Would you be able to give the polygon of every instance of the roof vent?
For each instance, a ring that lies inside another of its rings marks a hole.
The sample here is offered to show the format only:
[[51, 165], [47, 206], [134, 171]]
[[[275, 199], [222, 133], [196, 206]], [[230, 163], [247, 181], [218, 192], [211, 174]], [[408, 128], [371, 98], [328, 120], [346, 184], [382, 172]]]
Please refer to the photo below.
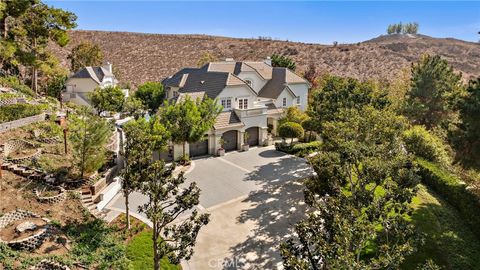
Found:
[[202, 84], [204, 84], [206, 82], [203, 80], [199, 82]]
[[225, 61], [228, 62], [233, 62], [236, 61], [232, 58], [226, 58]]

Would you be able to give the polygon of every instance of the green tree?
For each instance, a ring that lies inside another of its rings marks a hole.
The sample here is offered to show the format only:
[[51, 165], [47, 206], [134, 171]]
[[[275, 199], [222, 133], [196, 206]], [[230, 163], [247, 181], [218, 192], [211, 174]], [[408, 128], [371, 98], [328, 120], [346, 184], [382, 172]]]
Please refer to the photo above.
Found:
[[396, 24], [395, 31], [396, 34], [398, 34], [402, 33], [403, 29], [403, 25], [401, 21], [400, 23]]
[[291, 140], [290, 144], [292, 144], [294, 138], [299, 138], [304, 136], [304, 131], [303, 127], [299, 124], [294, 122], [286, 122], [279, 126], [278, 131], [280, 137], [285, 138], [291, 138]]
[[418, 178], [409, 165], [410, 157], [405, 154], [402, 148], [401, 136], [405, 122], [402, 118], [386, 110], [377, 110], [370, 106], [359, 109], [347, 109], [340, 112], [336, 120], [325, 123], [322, 133], [325, 141], [322, 151], [309, 160], [317, 175], [306, 181], [305, 201], [310, 208], [306, 218], [298, 223], [295, 227], [296, 236], [289, 239], [281, 245], [281, 252], [286, 269], [397, 269], [405, 256], [413, 252], [415, 240], [413, 227], [405, 217], [411, 210], [409, 204], [415, 195]]
[[200, 190], [194, 182], [184, 188], [179, 187], [186, 181], [182, 171], [177, 177], [173, 175], [174, 166], [167, 167], [162, 160], [152, 162], [145, 170], [145, 176], [141, 186], [141, 192], [148, 197], [148, 202], [138, 208], [153, 222], [153, 232], [154, 270], [160, 270], [160, 259], [164, 257], [168, 257], [171, 263], [179, 263], [181, 259], [190, 259], [200, 228], [209, 223], [209, 214], [198, 214], [197, 210], [193, 210], [184, 221], [174, 225], [172, 223], [176, 221], [180, 215], [192, 209], [199, 204], [199, 200]]
[[438, 56], [423, 55], [418, 63], [412, 64], [411, 75], [411, 88], [407, 93], [407, 97], [405, 107], [405, 114], [410, 118], [413, 123], [425, 125], [428, 129], [438, 126], [443, 122], [452, 119], [453, 110], [452, 106], [452, 102], [461, 91], [461, 75], [454, 72], [453, 68], [448, 65], [447, 61]]
[[289, 57], [284, 55], [274, 54], [271, 56], [272, 66], [275, 67], [284, 67], [289, 69], [293, 71], [295, 71], [296, 67], [296, 63]]
[[323, 124], [326, 122], [336, 120], [340, 111], [344, 109], [360, 109], [367, 105], [371, 105], [378, 109], [382, 109], [388, 106], [389, 102], [386, 91], [379, 89], [375, 84], [368, 82], [359, 82], [358, 80], [351, 78], [345, 78], [333, 76], [326, 76], [322, 82], [322, 86], [314, 92], [312, 94], [312, 99], [308, 113], [316, 123], [317, 132], [321, 132]]
[[457, 103], [456, 107], [459, 111], [460, 115], [460, 123], [458, 123], [458, 129], [453, 132], [453, 137], [452, 139], [454, 147], [456, 151], [456, 159], [467, 166], [473, 166], [480, 169], [480, 78], [470, 81], [465, 94]]
[[434, 134], [426, 129], [422, 126], [415, 125], [403, 133], [403, 139], [405, 143], [405, 147], [407, 151], [414, 154], [419, 157], [425, 158], [427, 160], [437, 162], [443, 165], [448, 165], [451, 163], [451, 159], [446, 148], [446, 143], [442, 139], [438, 137]]
[[165, 92], [164, 94], [164, 89], [162, 84], [158, 82], [147, 82], [137, 87], [136, 93], [135, 91], [134, 97], [142, 101], [143, 104], [148, 108], [151, 113], [156, 112], [164, 100]]
[[208, 98], [193, 100], [187, 95], [184, 100], [178, 103], [166, 103], [164, 107], [160, 108], [159, 115], [163, 124], [171, 133], [173, 143], [182, 144], [183, 150], [183, 160], [187, 159], [185, 148], [185, 143], [193, 143], [200, 140], [208, 130], [212, 128], [219, 113], [221, 112], [222, 108], [216, 101]]
[[399, 72], [397, 76], [388, 86], [388, 98], [390, 102], [390, 107], [398, 113], [402, 113], [403, 108], [405, 105], [406, 95], [410, 88], [411, 81], [410, 74], [410, 69], [404, 68]]
[[312, 132], [319, 129], [316, 126], [316, 122], [311, 118], [309, 117], [301, 123], [302, 126], [305, 132], [309, 131], [308, 132], [308, 140], [306, 135], [305, 138], [306, 136], [305, 140], [307, 141], [311, 141], [312, 139]]
[[387, 28], [387, 34], [394, 34], [396, 29], [396, 25], [394, 24], [390, 24]]
[[22, 64], [31, 69], [31, 80], [32, 88], [36, 93], [38, 90], [38, 68], [53, 55], [47, 51], [47, 45], [52, 42], [60, 46], [65, 46], [69, 41], [67, 30], [77, 27], [75, 21], [77, 17], [73, 13], [65, 11], [61, 9], [50, 7], [45, 4], [40, 2], [32, 1], [33, 2], [17, 20], [15, 25], [12, 31], [14, 36], [14, 40], [18, 46], [18, 53]]
[[53, 76], [47, 80], [45, 87], [45, 93], [49, 96], [56, 98], [59, 98], [61, 94], [61, 91], [64, 89], [66, 80], [67, 80], [67, 76], [60, 74], [61, 75]]
[[69, 120], [69, 137], [73, 148], [76, 165], [80, 173], [80, 177], [83, 178], [85, 173], [90, 173], [95, 171], [102, 167], [106, 160], [105, 156], [106, 150], [104, 147], [108, 139], [112, 133], [112, 127], [103, 119], [93, 114], [93, 112], [87, 107], [81, 106], [75, 114], [70, 114]]
[[78, 45], [73, 48], [67, 58], [70, 59], [71, 71], [75, 72], [84, 67], [91, 66], [100, 66], [103, 61], [103, 53], [99, 45], [86, 41], [84, 41]]
[[123, 105], [123, 112], [127, 113], [132, 116], [136, 119], [140, 118], [146, 109], [145, 105], [142, 102], [142, 101], [137, 98], [133, 96], [129, 96], [125, 101]]
[[108, 86], [103, 88], [97, 88], [91, 93], [89, 97], [91, 101], [92, 105], [97, 111], [100, 115], [103, 112], [121, 112], [122, 110], [125, 99], [125, 95], [119, 87], [113, 86]]
[[129, 195], [134, 191], [139, 188], [142, 180], [145, 176], [145, 168], [147, 168], [152, 161], [153, 157], [153, 151], [158, 150], [165, 146], [168, 140], [168, 134], [166, 130], [163, 126], [159, 126], [156, 118], [151, 119], [148, 123], [144, 118], [140, 118], [137, 120], [128, 122], [123, 129], [126, 138], [124, 146], [124, 150], [121, 156], [123, 160], [124, 167], [121, 173], [122, 181], [122, 191], [125, 199], [126, 221], [127, 229], [130, 229], [129, 200]]
[[415, 22], [413, 23], [408, 23], [403, 26], [402, 32], [405, 34], [417, 34], [418, 32], [419, 24]]
[[198, 60], [197, 62], [197, 66], [200, 67], [204, 66], [206, 64], [217, 61], [217, 58], [212, 54], [208, 52], [204, 52]]
[[283, 117], [278, 120], [278, 124], [281, 125], [286, 122], [292, 122], [300, 124], [304, 121], [308, 119], [309, 117], [306, 113], [302, 112], [297, 106], [290, 106], [292, 107], [288, 107]]

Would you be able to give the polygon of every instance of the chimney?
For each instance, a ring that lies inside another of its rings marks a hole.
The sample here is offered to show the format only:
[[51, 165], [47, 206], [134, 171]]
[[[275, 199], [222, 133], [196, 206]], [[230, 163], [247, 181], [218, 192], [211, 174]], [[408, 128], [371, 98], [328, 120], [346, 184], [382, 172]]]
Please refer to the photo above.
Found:
[[110, 73], [114, 72], [112, 70], [112, 64], [108, 62], [104, 65], [105, 70], [106, 68]]
[[272, 61], [270, 56], [268, 56], [264, 61], [264, 63], [270, 66], [272, 66]]

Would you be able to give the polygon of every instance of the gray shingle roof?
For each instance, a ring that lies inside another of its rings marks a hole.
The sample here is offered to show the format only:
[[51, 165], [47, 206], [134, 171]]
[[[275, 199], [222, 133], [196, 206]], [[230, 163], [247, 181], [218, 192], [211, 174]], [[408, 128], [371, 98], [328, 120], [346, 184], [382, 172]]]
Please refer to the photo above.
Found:
[[255, 72], [268, 81], [258, 94], [259, 97], [271, 98], [276, 99], [285, 88], [287, 84], [302, 83], [307, 83], [305, 80], [291, 71], [285, 68], [273, 67], [263, 62], [245, 62], [226, 61], [222, 62], [212, 62], [207, 64], [200, 68], [184, 68], [169, 78], [163, 80], [162, 83], [167, 87], [179, 87], [179, 92], [204, 92], [210, 98], [216, 98], [221, 91], [227, 86], [238, 85], [248, 85], [240, 78], [236, 76], [241, 72], [247, 71]]
[[102, 67], [85, 67], [76, 72], [73, 76], [72, 74], [71, 78], [90, 78], [94, 80], [98, 83], [102, 82], [104, 77], [107, 76], [114, 76], [113, 74], [106, 69]]
[[272, 79], [267, 82], [264, 87], [260, 90], [258, 94], [260, 97], [271, 98], [276, 99], [286, 87], [286, 83], [285, 79], [286, 75], [286, 68], [282, 68], [274, 67], [272, 71]]
[[179, 87], [180, 83], [182, 79], [183, 75], [200, 70], [197, 68], [183, 68], [183, 69], [179, 71], [172, 76], [163, 80], [162, 83], [165, 86], [170, 86]]

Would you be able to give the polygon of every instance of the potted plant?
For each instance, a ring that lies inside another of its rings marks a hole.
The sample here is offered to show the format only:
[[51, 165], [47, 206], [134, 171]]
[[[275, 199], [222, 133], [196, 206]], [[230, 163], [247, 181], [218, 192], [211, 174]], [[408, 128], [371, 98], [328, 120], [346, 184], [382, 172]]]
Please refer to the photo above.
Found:
[[249, 142], [248, 144], [249, 134], [246, 132], [244, 132], [243, 136], [244, 138], [242, 146], [242, 151], [248, 151], [249, 149]]
[[225, 143], [225, 141], [222, 137], [219, 141], [220, 145], [220, 148], [218, 150], [218, 156], [224, 156], [225, 154], [225, 149], [223, 147]]

